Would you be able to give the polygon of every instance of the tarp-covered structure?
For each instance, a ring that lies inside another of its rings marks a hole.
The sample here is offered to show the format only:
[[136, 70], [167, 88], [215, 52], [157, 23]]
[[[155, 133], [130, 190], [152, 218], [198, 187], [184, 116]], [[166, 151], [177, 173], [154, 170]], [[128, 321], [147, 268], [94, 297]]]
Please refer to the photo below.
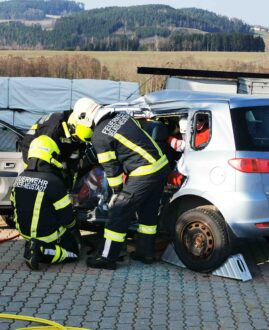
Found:
[[68, 79], [32, 77], [0, 77], [0, 119], [21, 129], [27, 129], [43, 115], [47, 113], [61, 111], [69, 110], [73, 108], [75, 102], [82, 97], [89, 97], [101, 104], [105, 105], [119, 102], [130, 101], [139, 97], [139, 87], [138, 83], [106, 80], [86, 79]]

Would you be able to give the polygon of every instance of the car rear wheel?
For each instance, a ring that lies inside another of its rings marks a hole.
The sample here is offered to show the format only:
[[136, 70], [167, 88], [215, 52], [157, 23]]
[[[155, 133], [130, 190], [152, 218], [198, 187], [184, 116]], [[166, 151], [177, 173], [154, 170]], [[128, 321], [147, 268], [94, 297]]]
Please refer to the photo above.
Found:
[[221, 266], [228, 257], [231, 249], [230, 247], [228, 234], [223, 217], [215, 210], [205, 207], [199, 207], [183, 213], [177, 220], [175, 228], [175, 236], [174, 241], [176, 253], [183, 263], [189, 268], [195, 271], [205, 272], [209, 272]]

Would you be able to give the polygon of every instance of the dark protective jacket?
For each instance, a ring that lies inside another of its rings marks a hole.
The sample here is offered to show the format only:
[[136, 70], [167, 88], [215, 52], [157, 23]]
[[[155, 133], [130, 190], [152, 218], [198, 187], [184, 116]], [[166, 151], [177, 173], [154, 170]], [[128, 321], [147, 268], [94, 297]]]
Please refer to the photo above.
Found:
[[62, 235], [63, 235], [67, 228], [72, 228], [75, 224], [72, 208], [71, 201], [64, 184], [61, 178], [54, 173], [48, 172], [24, 171], [16, 178], [11, 196], [11, 200], [15, 210], [14, 215], [17, 230], [18, 230], [25, 239], [36, 238], [40, 239], [45, 242], [49, 243], [54, 241]]
[[105, 117], [99, 121], [94, 129], [92, 140], [93, 145], [97, 153], [97, 156], [100, 164], [104, 167], [110, 187], [114, 189], [122, 185], [123, 179], [123, 174], [127, 174], [129, 176], [142, 176], [149, 175], [156, 172], [165, 166], [168, 162], [166, 157], [162, 152], [160, 148], [154, 140], [139, 126], [138, 122], [125, 113], [114, 113]]
[[23, 160], [26, 165], [29, 161], [27, 160], [29, 147], [32, 140], [41, 135], [46, 135], [53, 139], [56, 143], [60, 151], [59, 161], [69, 163], [71, 154], [76, 150], [81, 149], [82, 145], [78, 142], [72, 141], [70, 133], [67, 127], [67, 122], [70, 115], [72, 111], [66, 111], [64, 112], [52, 113], [44, 116], [40, 118], [38, 122], [32, 126], [30, 130], [28, 130], [22, 142], [22, 148]]

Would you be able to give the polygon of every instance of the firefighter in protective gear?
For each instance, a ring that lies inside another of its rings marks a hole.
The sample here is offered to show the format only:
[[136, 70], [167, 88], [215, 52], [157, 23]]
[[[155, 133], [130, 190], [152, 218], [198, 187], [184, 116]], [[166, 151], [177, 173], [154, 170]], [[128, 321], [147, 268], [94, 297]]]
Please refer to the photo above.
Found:
[[[93, 131], [92, 142], [97, 154], [98, 159], [100, 164], [104, 167], [109, 185], [113, 192], [110, 204], [109, 220], [104, 231], [104, 238], [100, 245], [96, 257], [88, 257], [87, 266], [95, 268], [115, 269], [117, 260], [124, 242], [131, 218], [136, 211], [139, 218], [139, 224], [137, 238], [136, 251], [130, 256], [134, 259], [139, 260], [145, 263], [152, 263], [154, 260], [154, 245], [157, 228], [157, 218], [160, 201], [162, 194], [168, 171], [168, 160], [156, 143], [145, 131], [141, 129], [138, 123], [126, 113], [115, 113], [114, 109], [107, 107], [100, 110], [92, 110], [88, 111], [85, 117]], [[123, 183], [124, 174], [126, 177]]]
[[83, 115], [80, 110], [82, 105], [88, 109], [92, 107], [100, 108], [100, 105], [88, 98], [82, 98], [75, 103], [73, 111], [67, 111], [48, 114], [40, 118], [38, 122], [34, 124], [24, 137], [22, 144], [22, 149], [23, 159], [26, 168], [28, 161], [28, 152], [30, 144], [35, 138], [41, 135], [46, 135], [53, 139], [61, 152], [60, 157], [60, 161], [66, 164], [67, 168], [72, 168], [76, 165], [77, 161], [80, 157], [79, 151], [85, 150], [82, 142], [89, 142], [93, 131], [88, 126], [84, 126], [82, 120], [79, 124], [77, 119], [83, 119]]
[[58, 159], [60, 154], [60, 150], [54, 140], [47, 136], [41, 135], [31, 142], [28, 155], [28, 167], [15, 180], [11, 196], [11, 200], [14, 207], [14, 218], [17, 230], [26, 241], [24, 255], [26, 263], [31, 269], [36, 270], [39, 268], [39, 262], [58, 263], [65, 261], [72, 261], [77, 259], [79, 254], [79, 242], [76, 227], [76, 221], [74, 217], [70, 198], [68, 194], [61, 175], [62, 169], [62, 164]]
[[61, 155], [60, 158], [61, 162], [68, 162], [70, 156], [74, 150], [78, 149], [78, 143], [72, 139], [71, 133], [68, 127], [68, 120], [72, 112], [70, 111], [64, 111], [66, 112], [53, 113], [45, 115], [38, 120], [27, 132], [22, 142], [22, 148], [23, 160], [25, 164], [25, 167], [27, 167], [28, 161], [28, 154], [30, 143], [36, 138], [41, 135], [45, 135], [53, 139], [61, 151]]

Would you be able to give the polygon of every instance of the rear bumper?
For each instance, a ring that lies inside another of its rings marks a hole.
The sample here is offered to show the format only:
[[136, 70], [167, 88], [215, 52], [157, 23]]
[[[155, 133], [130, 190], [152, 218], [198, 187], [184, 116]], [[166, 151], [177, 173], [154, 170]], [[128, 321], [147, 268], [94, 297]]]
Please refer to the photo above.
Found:
[[269, 205], [267, 195], [263, 192], [253, 192], [249, 193], [237, 192], [224, 192], [220, 193], [216, 192], [215, 194], [207, 193], [202, 197], [205, 197], [220, 210], [226, 222], [234, 234], [238, 237], [253, 238], [263, 236], [269, 236], [269, 228], [260, 228], [256, 227], [257, 223], [269, 223]]
[[269, 236], [269, 227], [265, 228], [259, 228], [254, 225], [257, 223], [268, 223], [269, 225], [269, 217], [262, 219], [255, 219], [253, 223], [248, 222], [244, 221], [238, 221], [235, 223], [228, 224], [233, 232], [237, 237], [248, 238], [260, 237]]

